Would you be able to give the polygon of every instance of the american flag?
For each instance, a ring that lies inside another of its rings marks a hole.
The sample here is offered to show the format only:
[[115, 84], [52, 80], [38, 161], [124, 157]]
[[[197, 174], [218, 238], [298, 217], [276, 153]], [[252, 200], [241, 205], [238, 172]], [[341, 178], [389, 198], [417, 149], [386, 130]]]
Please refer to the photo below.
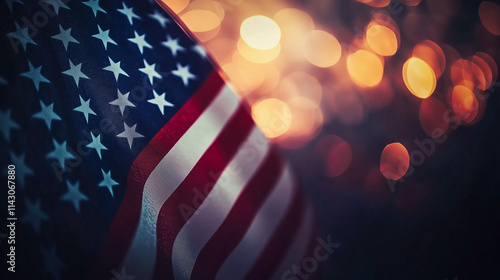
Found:
[[54, 0], [31, 1], [7, 0], [2, 3], [2, 65], [0, 74], [1, 102], [0, 109], [2, 169], [14, 164], [16, 175], [16, 207], [10, 218], [16, 218], [16, 273], [2, 270], [2, 275], [20, 279], [209, 279], [279, 279], [292, 276], [291, 268], [310, 254], [317, 237], [312, 206], [300, 191], [290, 171], [276, 150], [257, 129], [244, 105], [218, 75], [203, 47], [191, 40], [170, 16], [152, 1]]

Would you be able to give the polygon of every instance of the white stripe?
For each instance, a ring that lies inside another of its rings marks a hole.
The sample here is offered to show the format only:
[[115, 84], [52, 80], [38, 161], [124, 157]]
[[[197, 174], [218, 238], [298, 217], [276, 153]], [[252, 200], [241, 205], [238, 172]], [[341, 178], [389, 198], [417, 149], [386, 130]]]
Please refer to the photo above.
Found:
[[308, 201], [306, 210], [303, 217], [300, 225], [299, 230], [294, 239], [289, 251], [288, 251], [283, 259], [278, 266], [274, 274], [270, 279], [289, 279], [289, 277], [283, 278], [283, 274], [288, 270], [291, 270], [293, 264], [297, 265], [301, 264], [309, 246], [314, 230], [314, 211], [312, 205]]
[[242, 240], [229, 256], [221, 267], [216, 277], [216, 280], [237, 279], [243, 279], [266, 246], [267, 243], [279, 225], [281, 220], [285, 217], [288, 208], [291, 203], [295, 187], [290, 172], [289, 168], [285, 168], [285, 170], [277, 185], [266, 200], [257, 214]]
[[215, 99], [158, 164], [150, 175], [145, 184], [143, 192], [140, 222], [133, 241], [123, 265], [129, 270], [131, 275], [140, 275], [142, 279], [150, 279], [153, 273], [156, 257], [156, 245], [157, 239], [156, 230], [157, 218], [161, 207], [179, 185], [186, 177], [203, 154], [212, 143], [238, 107], [239, 101], [228, 88], [224, 87]]
[[[220, 226], [228, 214], [247, 183], [254, 177], [256, 172], [263, 161], [269, 149], [269, 145], [267, 141], [258, 129], [254, 128], [250, 135], [242, 145], [238, 152], [224, 171], [214, 187], [200, 206], [196, 213], [180, 231], [175, 240], [173, 248], [173, 263], [174, 275], [176, 280], [185, 279], [190, 279], [192, 270], [199, 253], [208, 241]], [[193, 204], [196, 204], [196, 196], [193, 192]], [[204, 197], [207, 194], [198, 194], [198, 196]]]

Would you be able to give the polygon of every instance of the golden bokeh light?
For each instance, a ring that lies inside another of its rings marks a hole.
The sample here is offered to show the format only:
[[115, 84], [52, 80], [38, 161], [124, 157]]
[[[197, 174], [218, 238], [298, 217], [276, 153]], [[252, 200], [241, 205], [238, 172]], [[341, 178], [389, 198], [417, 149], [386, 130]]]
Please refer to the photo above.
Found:
[[178, 14], [181, 12], [189, 5], [190, 1], [191, 0], [162, 0], [163, 4], [164, 3], [172, 9], [172, 11]]
[[392, 180], [399, 180], [405, 175], [409, 168], [410, 162], [410, 157], [408, 152], [406, 148], [400, 143], [392, 143], [386, 146], [382, 152], [380, 162], [380, 171], [385, 178]]
[[359, 2], [367, 5], [373, 7], [384, 7], [388, 6], [391, 1], [392, 0], [356, 0]]
[[251, 110], [252, 116], [255, 122], [259, 127], [267, 138], [275, 138], [281, 136], [289, 130], [292, 123], [292, 113], [288, 105], [284, 102], [278, 99], [273, 98], [269, 98], [260, 101], [253, 105]]
[[286, 94], [289, 98], [298, 96], [305, 97], [309, 99], [317, 104], [320, 104], [322, 97], [322, 87], [320, 83], [316, 78], [309, 74], [305, 72], [301, 71], [297, 71], [290, 74], [283, 78], [280, 84], [281, 92]]
[[309, 32], [304, 39], [304, 45], [302, 51], [304, 57], [312, 64], [319, 67], [323, 68], [330, 67], [336, 64], [339, 60], [341, 56], [342, 50], [341, 46], [337, 39], [332, 35], [327, 32], [320, 30], [314, 30]]
[[296, 40], [296, 39], [306, 35], [308, 31], [314, 30], [315, 26], [314, 22], [311, 16], [305, 12], [301, 10], [292, 8], [287, 8], [279, 11], [273, 16], [273, 20], [279, 25], [284, 39], [289, 39]]
[[485, 28], [491, 33], [495, 35], [500, 35], [500, 5], [489, 1], [482, 1], [479, 7], [479, 16], [482, 23]]
[[271, 18], [260, 15], [256, 15], [245, 19], [241, 25], [240, 32], [241, 37], [250, 47], [261, 50], [265, 50], [274, 48], [275, 46], [279, 44], [281, 37], [281, 31], [278, 25]]
[[272, 61], [278, 57], [281, 51], [281, 46], [278, 44], [272, 48], [263, 50], [253, 48], [248, 45], [244, 40], [240, 39], [237, 44], [237, 48], [240, 54], [246, 59], [252, 62], [257, 63], [268, 63]]
[[364, 50], [358, 50], [348, 56], [347, 61], [347, 69], [350, 76], [354, 83], [362, 87], [373, 87], [379, 84], [383, 76], [384, 71], [384, 67], [382, 59], [376, 55], [368, 51]]
[[444, 53], [442, 49], [435, 43], [429, 40], [426, 40], [421, 43], [416, 45], [413, 50], [412, 56], [419, 58], [426, 62], [433, 70], [435, 74], [437, 79], [439, 79], [444, 71], [446, 66], [446, 58]]
[[433, 70], [426, 62], [419, 58], [413, 57], [407, 60], [403, 66], [402, 74], [404, 82], [409, 91], [414, 95], [419, 98], [425, 99], [432, 95], [436, 87], [437, 82], [435, 74]]
[[484, 76], [484, 84], [478, 85], [478, 87], [482, 90], [486, 90], [490, 87], [492, 83], [493, 75], [492, 71], [490, 67], [486, 61], [480, 57], [476, 55], [474, 55], [471, 59], [472, 62], [479, 68], [480, 72], [481, 73], [477, 73], [477, 69], [474, 73], [475, 77], [482, 75], [483, 78]]
[[318, 143], [316, 147], [316, 152], [318, 156], [324, 160], [325, 172], [327, 176], [333, 177], [337, 177], [343, 174], [347, 170], [351, 163], [352, 159], [352, 153], [351, 146], [345, 140], [340, 137], [336, 135], [328, 135], [330, 136], [323, 137]]
[[242, 95], [246, 95], [250, 92], [258, 87], [264, 82], [265, 78], [265, 72], [262, 65], [253, 63], [249, 61], [244, 58], [237, 52], [233, 54], [231, 62], [226, 63], [222, 67], [225, 73], [229, 76], [230, 80], [238, 90], [238, 93]]
[[465, 86], [461, 85], [458, 85], [453, 88], [451, 100], [453, 112], [462, 120], [467, 123], [471, 123], [475, 119], [478, 114], [479, 110], [479, 104], [477, 98], [471, 90]]
[[429, 97], [429, 98], [422, 100], [419, 111], [419, 119], [422, 127], [426, 134], [430, 137], [435, 138], [439, 138], [448, 131], [449, 125], [448, 119], [444, 117], [448, 109], [448, 107], [442, 102], [438, 99], [434, 97]]
[[450, 73], [451, 79], [455, 85], [462, 85], [468, 87], [473, 92], [476, 88], [476, 83], [472, 68], [473, 63], [467, 60], [463, 59], [459, 59], [453, 63], [451, 67]]
[[393, 30], [385, 26], [377, 24], [373, 24], [367, 28], [365, 36], [366, 36], [366, 40], [369, 47], [375, 52], [380, 55], [385, 56], [390, 56], [394, 55], [397, 51], [399, 46], [397, 37]]
[[181, 19], [191, 31], [196, 32], [207, 32], [219, 27], [221, 23], [220, 17], [214, 12], [207, 10], [190, 10], [180, 16]]
[[498, 67], [495, 61], [489, 54], [482, 52], [478, 52], [474, 55], [480, 58], [487, 63], [492, 73], [492, 81], [496, 81], [498, 77]]

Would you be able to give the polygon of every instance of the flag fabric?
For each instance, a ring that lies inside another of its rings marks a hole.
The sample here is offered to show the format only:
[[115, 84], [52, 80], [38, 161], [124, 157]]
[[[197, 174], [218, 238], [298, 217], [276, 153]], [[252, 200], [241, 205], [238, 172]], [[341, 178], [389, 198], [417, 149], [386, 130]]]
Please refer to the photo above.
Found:
[[0, 109], [2, 169], [10, 187], [8, 222], [14, 224], [14, 245], [3, 247], [10, 269], [1, 272], [11, 279], [224, 279], [279, 279], [294, 275], [289, 268], [301, 262], [316, 239], [313, 211], [311, 205], [301, 192], [279, 153], [257, 129], [244, 105], [218, 75], [203, 47], [192, 40], [162, 8], [152, 1], [54, 0], [30, 1], [8, 0], [1, 3], [2, 24], [0, 85], [2, 98]]

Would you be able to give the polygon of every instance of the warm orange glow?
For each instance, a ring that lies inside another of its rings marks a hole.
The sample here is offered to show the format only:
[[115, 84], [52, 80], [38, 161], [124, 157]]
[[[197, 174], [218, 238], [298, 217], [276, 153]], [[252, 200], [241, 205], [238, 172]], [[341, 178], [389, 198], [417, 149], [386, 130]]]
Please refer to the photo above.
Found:
[[279, 44], [281, 37], [281, 31], [278, 25], [271, 19], [265, 16], [257, 15], [245, 19], [241, 25], [240, 34], [243, 40], [251, 47], [256, 49], [263, 50], [271, 49], [275, 47]]
[[357, 0], [357, 1], [365, 4], [372, 7], [386, 7], [392, 1], [390, 0]]
[[161, 1], [165, 3], [177, 14], [178, 14], [186, 8], [190, 2], [190, 0], [163, 0]]
[[477, 73], [477, 71], [474, 71], [474, 75], [477, 76], [475, 77], [480, 76], [484, 77], [484, 84], [478, 85], [478, 87], [482, 90], [486, 90], [491, 86], [493, 74], [491, 69], [487, 62], [480, 57], [476, 55], [474, 55], [471, 60], [474, 64], [478, 66], [480, 73]]
[[280, 136], [289, 130], [292, 122], [292, 114], [287, 104], [280, 100], [273, 98], [269, 98], [260, 101], [252, 106], [252, 116], [254, 120], [259, 127], [263, 132], [266, 137], [271, 138], [275, 138]]
[[479, 16], [482, 23], [485, 28], [491, 33], [495, 35], [500, 35], [500, 5], [489, 1], [482, 1], [479, 7]]
[[483, 52], [479, 52], [475, 54], [477, 56], [483, 60], [487, 63], [492, 73], [492, 81], [496, 81], [498, 77], [498, 67], [494, 59], [489, 55]]
[[280, 27], [282, 34], [282, 38], [289, 38], [295, 40], [299, 38], [315, 28], [314, 22], [310, 15], [303, 11], [298, 9], [286, 8], [276, 13], [273, 19]]
[[229, 77], [231, 81], [239, 92], [238, 93], [245, 95], [258, 87], [264, 82], [265, 78], [265, 72], [262, 65], [250, 62], [242, 57], [239, 53], [235, 53], [232, 57], [232, 61], [223, 65], [222, 68]]
[[350, 145], [345, 140], [338, 136], [334, 135], [330, 135], [323, 138], [319, 141], [316, 147], [316, 152], [325, 162], [325, 172], [328, 176], [333, 177], [337, 177], [343, 174], [348, 168], [351, 162], [352, 158], [352, 153]]
[[280, 93], [283, 94], [283, 98], [290, 98], [299, 96], [308, 98], [309, 99], [317, 104], [320, 104], [322, 97], [322, 89], [321, 85], [318, 80], [314, 77], [306, 73], [307, 72], [298, 71], [288, 75], [283, 79], [280, 84]]
[[409, 168], [410, 160], [409, 154], [406, 148], [400, 143], [392, 143], [387, 145], [382, 152], [380, 162], [380, 171], [387, 179], [394, 180], [399, 180], [405, 175]]
[[274, 47], [270, 49], [262, 50], [256, 49], [249, 46], [244, 40], [240, 39], [237, 44], [238, 51], [244, 58], [252, 62], [257, 63], [268, 63], [272, 61], [278, 57], [281, 51], [281, 47], [279, 43]]
[[312, 64], [316, 66], [324, 68], [329, 67], [335, 65], [339, 61], [341, 54], [342, 50], [340, 44], [336, 38], [330, 34], [324, 31], [318, 30], [314, 30], [309, 32], [305, 38], [303, 52], [304, 57]]
[[450, 73], [452, 81], [453, 81], [454, 85], [463, 85], [468, 87], [472, 91], [476, 89], [476, 85], [472, 69], [472, 64], [470, 61], [463, 59], [459, 59], [453, 63]]
[[469, 88], [459, 85], [454, 87], [452, 94], [452, 98], [451, 100], [454, 113], [461, 119], [467, 123], [471, 122], [475, 119], [477, 115], [479, 110], [479, 106], [478, 101], [473, 92]]
[[223, 65], [228, 62], [232, 59], [232, 55], [234, 50], [234, 46], [236, 45], [236, 41], [233, 40], [228, 38], [216, 38], [216, 39], [208, 41], [206, 44], [207, 49], [210, 53], [220, 65]]
[[354, 83], [362, 87], [373, 87], [379, 84], [383, 76], [384, 71], [383, 66], [384, 68], [383, 62], [378, 56], [368, 51], [364, 50], [359, 50], [354, 53], [350, 54], [347, 59], [347, 69], [350, 76]]
[[439, 79], [444, 71], [446, 64], [446, 60], [445, 55], [441, 48], [435, 43], [429, 40], [426, 40], [421, 43], [415, 46], [413, 50], [412, 56], [419, 58], [426, 62], [433, 70], [437, 78]]
[[449, 128], [449, 123], [445, 115], [448, 108], [445, 104], [438, 99], [433, 97], [430, 97], [422, 101], [419, 111], [419, 119], [422, 127], [425, 132], [429, 137], [438, 138], [442, 136]]
[[372, 50], [378, 54], [384, 56], [391, 56], [395, 54], [398, 49], [398, 39], [395, 33], [391, 29], [387, 27], [382, 25], [375, 24], [368, 27], [366, 31], [366, 37], [367, 43]]
[[433, 70], [426, 62], [419, 58], [413, 57], [408, 59], [403, 66], [403, 79], [406, 86], [412, 94], [419, 98], [425, 99], [432, 95], [436, 87], [436, 77]]
[[196, 32], [205, 32], [210, 31], [220, 26], [221, 20], [219, 16], [215, 13], [211, 11], [205, 10], [191, 10], [181, 15], [181, 19], [191, 31]]
[[290, 129], [279, 138], [280, 146], [287, 148], [297, 148], [302, 146], [315, 137], [321, 130], [323, 122], [323, 115], [319, 105], [307, 98], [299, 96], [287, 100], [287, 104], [291, 110], [292, 120]]

